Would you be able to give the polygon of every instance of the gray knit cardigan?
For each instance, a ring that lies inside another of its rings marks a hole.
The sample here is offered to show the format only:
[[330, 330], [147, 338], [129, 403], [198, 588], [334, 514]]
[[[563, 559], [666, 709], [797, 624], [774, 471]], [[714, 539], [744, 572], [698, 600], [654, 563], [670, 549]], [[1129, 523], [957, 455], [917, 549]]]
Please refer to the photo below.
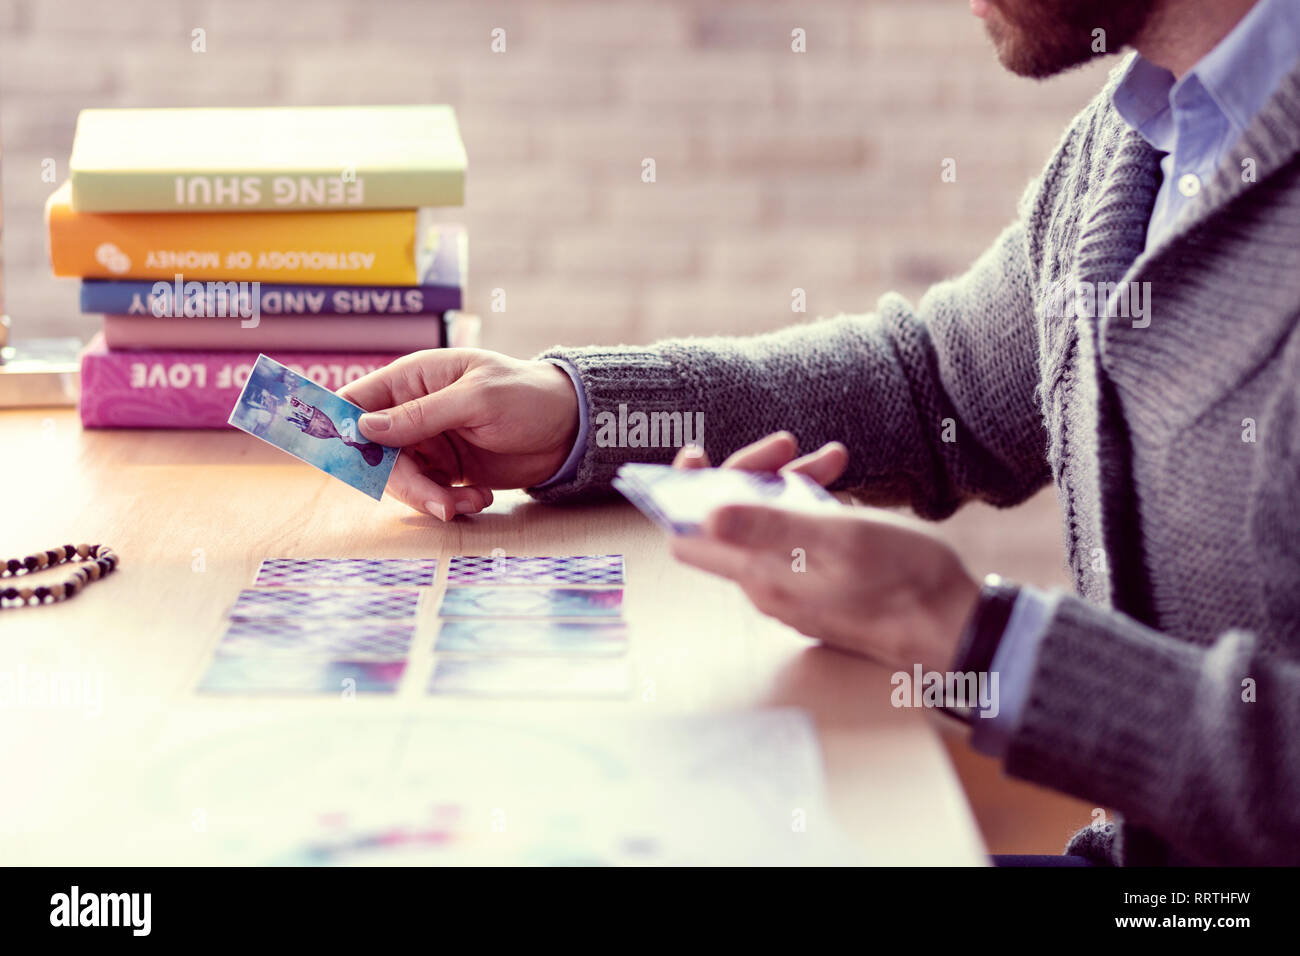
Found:
[[[591, 415], [618, 410], [704, 412], [706, 448], [714, 460], [776, 429], [790, 429], [806, 450], [839, 439], [851, 449], [851, 468], [839, 484], [878, 504], [907, 504], [922, 517], [942, 519], [970, 498], [1012, 507], [1052, 480], [1063, 506], [1068, 560], [1079, 596], [1063, 596], [1049, 622], [1032, 675], [1027, 705], [1004, 762], [1008, 773], [1118, 810], [1124, 822], [1080, 831], [1069, 849], [1114, 864], [1300, 864], [1300, 257], [1300, 74], [1289, 74], [1167, 237], [1144, 251], [1146, 228], [1160, 181], [1159, 155], [1114, 111], [1110, 95], [1120, 71], [1070, 125], [1051, 159], [1023, 197], [1017, 219], [963, 276], [934, 286], [917, 305], [887, 294], [871, 314], [832, 318], [750, 338], [688, 338], [639, 347], [553, 349], [580, 371]], [[552, 502], [601, 494], [624, 460], [669, 460], [673, 449], [599, 447], [594, 429], [575, 480], [532, 493]], [[1076, 293], [1105, 284], [1149, 294], [1142, 318], [1118, 302], [1091, 309]]]

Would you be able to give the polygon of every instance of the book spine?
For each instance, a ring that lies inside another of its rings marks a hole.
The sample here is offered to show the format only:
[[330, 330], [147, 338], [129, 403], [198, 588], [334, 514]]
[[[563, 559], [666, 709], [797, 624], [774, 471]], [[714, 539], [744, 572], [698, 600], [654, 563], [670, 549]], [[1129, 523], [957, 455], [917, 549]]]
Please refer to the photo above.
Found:
[[[427, 285], [408, 287], [293, 285], [262, 283], [258, 292], [258, 307], [261, 315], [290, 317], [323, 315], [376, 316], [427, 315], [461, 308], [464, 302], [461, 287]], [[154, 295], [155, 282], [145, 281], [86, 280], [81, 284], [80, 307], [83, 313], [176, 317], [178, 312], [185, 317], [220, 316], [239, 314], [240, 299], [228, 300], [221, 289], [208, 296], [207, 289], [195, 297], [196, 307], [188, 311], [171, 309], [174, 294]]]
[[141, 213], [94, 214], [74, 212], [67, 201], [67, 190], [58, 191], [47, 206], [50, 253], [55, 276], [172, 280], [178, 273], [188, 280], [296, 282], [327, 285], [416, 285], [422, 272], [417, 259], [417, 210], [297, 213], [199, 213], [188, 215]]
[[[84, 428], [154, 428], [225, 429], [231, 411], [258, 356], [256, 352], [115, 352], [105, 349], [102, 338], [96, 338], [82, 355], [80, 414]], [[392, 361], [397, 355], [365, 353], [337, 354], [279, 350], [268, 355], [332, 391]]]
[[393, 210], [433, 206], [460, 206], [464, 204], [464, 173], [463, 169], [376, 170], [359, 173], [356, 179], [344, 180], [336, 170], [324, 174], [320, 169], [194, 173], [179, 177], [174, 172], [87, 170], [70, 170], [73, 209], [80, 212], [184, 212], [207, 211], [224, 206], [245, 211]]
[[440, 315], [392, 316], [376, 317], [360, 323], [347, 316], [318, 317], [309, 319], [294, 317], [259, 317], [255, 320], [235, 317], [160, 319], [148, 316], [108, 315], [103, 320], [104, 341], [110, 350], [170, 349], [183, 350], [247, 350], [263, 352], [279, 349], [349, 352], [395, 352], [404, 353], [443, 346], [444, 325]]

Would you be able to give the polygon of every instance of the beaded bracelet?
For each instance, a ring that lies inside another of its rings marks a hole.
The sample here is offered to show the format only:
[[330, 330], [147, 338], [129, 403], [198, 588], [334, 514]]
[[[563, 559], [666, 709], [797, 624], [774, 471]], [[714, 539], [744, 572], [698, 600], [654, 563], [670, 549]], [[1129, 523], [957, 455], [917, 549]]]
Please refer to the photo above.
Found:
[[0, 561], [0, 579], [24, 576], [74, 560], [86, 562], [63, 581], [35, 587], [6, 585], [0, 588], [0, 609], [52, 603], [65, 600], [74, 596], [90, 583], [110, 574], [118, 565], [118, 556], [107, 546], [82, 544], [77, 546], [69, 545], [30, 555], [25, 558]]

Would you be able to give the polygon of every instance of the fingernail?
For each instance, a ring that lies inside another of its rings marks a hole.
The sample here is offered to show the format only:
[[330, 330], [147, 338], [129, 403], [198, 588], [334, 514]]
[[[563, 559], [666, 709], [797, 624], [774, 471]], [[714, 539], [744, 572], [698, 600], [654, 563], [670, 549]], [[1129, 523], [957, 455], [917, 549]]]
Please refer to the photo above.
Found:
[[371, 431], [385, 431], [390, 427], [391, 421], [389, 414], [384, 411], [363, 414], [360, 419], [360, 424], [367, 429]]
[[475, 509], [472, 503], [466, 500], [462, 500], [456, 503], [455, 510], [457, 514], [466, 514], [471, 512]]
[[704, 451], [702, 447], [693, 444], [691, 445], [687, 445], [684, 452], [687, 457], [693, 459], [699, 459], [703, 457]]
[[444, 522], [448, 520], [448, 514], [445, 505], [432, 501], [427, 501], [425, 505], [426, 510], [431, 514]]

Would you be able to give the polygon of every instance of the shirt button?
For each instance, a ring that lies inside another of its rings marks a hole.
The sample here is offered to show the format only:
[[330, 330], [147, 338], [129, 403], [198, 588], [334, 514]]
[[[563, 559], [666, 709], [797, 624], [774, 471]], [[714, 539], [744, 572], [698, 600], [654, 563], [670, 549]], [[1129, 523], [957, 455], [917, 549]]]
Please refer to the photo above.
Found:
[[1186, 173], [1180, 177], [1177, 184], [1179, 192], [1186, 197], [1193, 197], [1197, 195], [1201, 188], [1201, 183], [1199, 178], [1193, 173]]

